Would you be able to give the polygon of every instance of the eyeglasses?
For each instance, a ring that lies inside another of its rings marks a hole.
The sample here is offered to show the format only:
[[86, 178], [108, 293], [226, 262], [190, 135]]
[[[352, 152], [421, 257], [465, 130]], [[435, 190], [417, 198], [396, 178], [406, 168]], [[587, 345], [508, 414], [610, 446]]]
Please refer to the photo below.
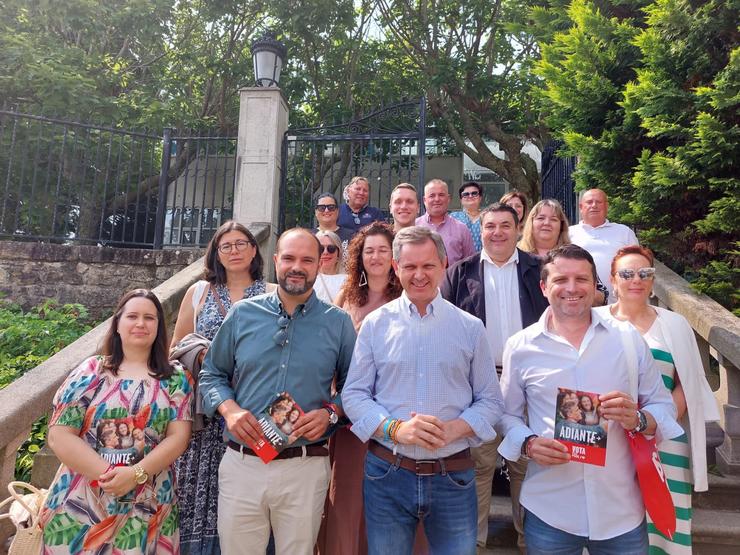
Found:
[[278, 318], [277, 322], [279, 329], [273, 337], [273, 339], [277, 345], [283, 347], [287, 344], [288, 338], [287, 328], [291, 321], [288, 316], [283, 315]]
[[326, 204], [324, 205], [316, 205], [315, 209], [320, 212], [332, 212], [336, 210], [338, 205], [334, 204]]
[[232, 248], [234, 248], [239, 252], [246, 250], [248, 246], [252, 244], [252, 241], [240, 240], [233, 243], [225, 243], [218, 246], [218, 251], [223, 254], [228, 254], [232, 252]]
[[631, 269], [626, 269], [618, 270], [616, 273], [619, 277], [625, 280], [632, 280], [636, 273], [639, 277], [641, 281], [649, 280], [654, 279], [655, 273], [655, 267], [645, 267], [637, 270]]
[[334, 245], [323, 245], [323, 243], [320, 247], [320, 254], [322, 254], [326, 251], [330, 254], [334, 254], [338, 252], [339, 248]]
[[470, 197], [471, 198], [475, 198], [479, 197], [479, 192], [477, 191], [471, 191], [469, 192], [464, 192], [460, 194], [461, 198], [466, 198]]

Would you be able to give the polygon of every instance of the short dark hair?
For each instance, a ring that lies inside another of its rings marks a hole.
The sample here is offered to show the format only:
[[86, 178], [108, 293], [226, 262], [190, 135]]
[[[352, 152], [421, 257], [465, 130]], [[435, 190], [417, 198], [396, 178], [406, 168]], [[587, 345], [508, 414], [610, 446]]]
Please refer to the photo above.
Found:
[[329, 198], [333, 200], [334, 204], [338, 206], [338, 201], [336, 197], [333, 193], [328, 192], [324, 192], [317, 197], [316, 201], [318, 204], [318, 201], [324, 198]]
[[104, 357], [103, 368], [116, 376], [124, 357], [121, 338], [117, 328], [124, 308], [128, 301], [134, 298], [145, 298], [152, 302], [156, 309], [158, 318], [156, 338], [151, 348], [148, 363], [150, 375], [157, 379], [167, 379], [173, 374], [174, 370], [169, 361], [168, 352], [168, 338], [163, 308], [159, 300], [153, 292], [145, 289], [134, 289], [124, 294], [118, 302], [102, 345], [101, 353]]
[[276, 244], [275, 250], [276, 254], [280, 252], [280, 245], [284, 237], [290, 234], [295, 233], [300, 233], [312, 238], [316, 242], [317, 254], [320, 259], [321, 253], [322, 245], [320, 241], [313, 232], [309, 229], [301, 227], [295, 227], [285, 230], [278, 238]]
[[595, 285], [598, 279], [594, 261], [592, 255], [580, 246], [573, 244], [566, 244], [555, 248], [548, 252], [543, 261], [541, 267], [541, 272], [540, 277], [542, 282], [546, 284], [549, 273], [548, 265], [559, 258], [563, 258], [577, 260], [584, 260], [588, 261], [591, 267], [591, 273]]
[[481, 211], [479, 219], [482, 224], [483, 219], [486, 214], [497, 212], [504, 212], [513, 215], [515, 227], [519, 225], [519, 219], [515, 209], [505, 204], [497, 202], [488, 206]]
[[464, 190], [469, 187], [475, 187], [478, 191], [479, 194], [482, 198], [483, 194], [483, 190], [481, 185], [476, 182], [472, 181], [464, 183], [459, 187], [458, 192], [458, 196], [461, 197]]
[[251, 278], [255, 281], [263, 279], [263, 271], [264, 263], [256, 240], [253, 234], [243, 225], [230, 219], [220, 226], [212, 238], [207, 247], [205, 258], [205, 264], [204, 279], [213, 284], [218, 285], [226, 284], [227, 279], [225, 267], [223, 266], [218, 257], [218, 248], [221, 238], [227, 233], [233, 231], [237, 231], [245, 235], [255, 248], [255, 255], [250, 265], [249, 269]]

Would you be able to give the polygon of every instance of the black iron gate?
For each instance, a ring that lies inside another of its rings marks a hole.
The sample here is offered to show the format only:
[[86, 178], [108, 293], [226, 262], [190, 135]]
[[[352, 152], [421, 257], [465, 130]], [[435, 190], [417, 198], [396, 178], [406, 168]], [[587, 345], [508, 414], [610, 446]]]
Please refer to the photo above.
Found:
[[387, 213], [390, 190], [401, 181], [416, 185], [421, 199], [424, 177], [424, 163], [426, 115], [425, 98], [402, 102], [344, 124], [311, 128], [287, 130], [283, 141], [280, 219], [280, 231], [295, 226], [312, 227], [314, 222], [314, 202], [322, 192], [333, 192], [342, 203], [342, 191], [352, 176], [362, 175], [368, 179], [371, 187], [370, 203]]
[[546, 147], [542, 155], [542, 198], [552, 198], [558, 200], [562, 206], [572, 226], [578, 222], [578, 213], [574, 179], [572, 175], [576, 167], [576, 157], [562, 157], [558, 155], [558, 151], [563, 144], [561, 141], [551, 141]]

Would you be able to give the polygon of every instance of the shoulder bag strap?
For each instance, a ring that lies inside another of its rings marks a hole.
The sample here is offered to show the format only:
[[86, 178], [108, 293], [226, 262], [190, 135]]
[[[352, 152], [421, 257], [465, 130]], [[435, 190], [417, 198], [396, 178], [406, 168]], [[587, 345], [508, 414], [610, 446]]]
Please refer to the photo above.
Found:
[[219, 311], [222, 316], [222, 317], [226, 317], [227, 313], [227, 311], [224, 306], [213, 284], [210, 284], [210, 290], [212, 293], [217, 303]]

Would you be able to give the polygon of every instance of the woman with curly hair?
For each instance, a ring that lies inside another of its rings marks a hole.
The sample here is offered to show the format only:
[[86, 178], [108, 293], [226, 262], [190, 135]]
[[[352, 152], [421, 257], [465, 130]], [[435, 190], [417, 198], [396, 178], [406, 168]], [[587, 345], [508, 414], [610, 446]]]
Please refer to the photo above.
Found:
[[374, 222], [360, 230], [350, 243], [348, 250], [347, 265], [347, 278], [342, 289], [335, 300], [335, 304], [349, 313], [358, 332], [365, 316], [382, 305], [399, 297], [402, 291], [402, 287], [392, 267], [392, 245], [394, 234], [391, 225], [381, 222]]
[[[364, 460], [367, 453], [367, 444], [362, 442], [350, 431], [348, 426], [342, 426], [330, 439], [330, 452], [332, 471], [330, 484], [325, 507], [325, 514], [318, 541], [320, 555], [367, 554], [367, 544], [362, 495], [362, 485], [364, 473]], [[348, 246], [347, 280], [334, 302], [350, 314], [355, 327], [358, 331], [365, 316], [382, 305], [400, 296], [402, 289], [399, 281], [392, 267], [392, 244], [394, 235], [391, 225], [380, 222], [374, 222], [359, 231]]]

